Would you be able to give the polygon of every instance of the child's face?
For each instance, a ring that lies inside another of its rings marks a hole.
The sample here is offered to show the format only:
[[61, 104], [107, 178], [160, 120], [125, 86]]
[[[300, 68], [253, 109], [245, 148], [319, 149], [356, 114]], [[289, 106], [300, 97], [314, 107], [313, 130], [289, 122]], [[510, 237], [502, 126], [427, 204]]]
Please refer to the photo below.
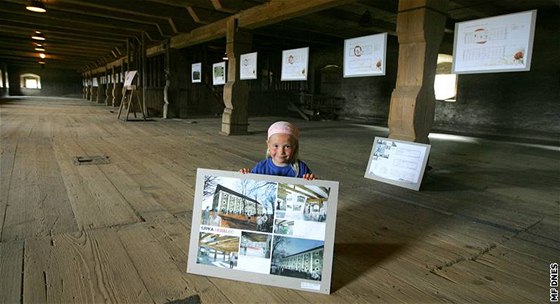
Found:
[[279, 134], [274, 134], [268, 139], [267, 144], [268, 149], [271, 157], [274, 164], [278, 166], [284, 166], [290, 163], [297, 144], [293, 137], [287, 134], [277, 133]]

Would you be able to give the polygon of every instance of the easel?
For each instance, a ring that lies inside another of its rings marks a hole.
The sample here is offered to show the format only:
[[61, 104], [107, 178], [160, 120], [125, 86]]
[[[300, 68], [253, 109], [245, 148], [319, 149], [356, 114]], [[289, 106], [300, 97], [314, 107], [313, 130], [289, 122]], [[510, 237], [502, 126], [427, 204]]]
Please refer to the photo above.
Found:
[[142, 114], [144, 120], [146, 120], [146, 116], [138, 95], [135, 85], [128, 85], [123, 88], [121, 103], [119, 109], [117, 119], [120, 119], [121, 114], [124, 107], [126, 107], [126, 114], [125, 121], [128, 121], [128, 117], [130, 113], [131, 109], [132, 109], [135, 118], [137, 117], [135, 108], [134, 101], [136, 101], [137, 106]]

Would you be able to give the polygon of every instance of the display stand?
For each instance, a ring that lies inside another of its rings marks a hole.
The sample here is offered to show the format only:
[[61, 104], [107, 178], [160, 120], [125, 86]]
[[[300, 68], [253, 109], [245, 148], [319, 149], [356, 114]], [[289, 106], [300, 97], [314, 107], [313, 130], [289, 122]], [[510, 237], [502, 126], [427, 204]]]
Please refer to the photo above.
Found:
[[146, 116], [138, 95], [135, 85], [124, 86], [121, 102], [119, 109], [117, 118], [120, 119], [121, 113], [126, 106], [126, 115], [124, 120], [127, 122], [131, 109], [136, 119], [136, 114], [135, 101], [136, 105], [142, 114], [142, 118], [146, 121]]

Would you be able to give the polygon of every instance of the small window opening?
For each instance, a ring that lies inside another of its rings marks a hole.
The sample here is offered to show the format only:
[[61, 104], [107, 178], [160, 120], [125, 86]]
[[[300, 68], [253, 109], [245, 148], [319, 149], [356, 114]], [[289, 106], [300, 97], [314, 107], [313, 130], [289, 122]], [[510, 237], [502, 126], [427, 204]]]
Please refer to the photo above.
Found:
[[445, 54], [438, 54], [437, 66], [435, 79], [434, 83], [434, 87], [435, 95], [436, 100], [441, 100], [451, 102], [456, 102], [457, 80], [457, 75], [451, 73], [452, 65], [452, 56]]
[[41, 87], [40, 76], [39, 76], [35, 74], [22, 74], [20, 77], [20, 84], [21, 88], [32, 89], [41, 89]]

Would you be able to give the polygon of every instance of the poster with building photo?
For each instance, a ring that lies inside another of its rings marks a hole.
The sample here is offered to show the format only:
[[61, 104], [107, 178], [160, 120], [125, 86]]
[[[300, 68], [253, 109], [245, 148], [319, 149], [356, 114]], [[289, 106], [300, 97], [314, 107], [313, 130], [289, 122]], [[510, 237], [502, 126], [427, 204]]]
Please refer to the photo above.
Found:
[[430, 150], [430, 145], [386, 138], [379, 137], [375, 137], [368, 164], [364, 177], [418, 191], [420, 187]]
[[187, 270], [190, 273], [328, 294], [330, 289], [338, 191], [338, 182], [321, 180], [308, 181], [303, 179], [205, 169], [198, 169], [197, 175]]
[[200, 63], [195, 63], [191, 65], [191, 79], [192, 83], [201, 83], [201, 67], [202, 63], [198, 62]]
[[213, 64], [213, 69], [212, 67], [213, 75], [213, 85], [224, 85], [226, 82], [226, 63], [225, 61]]
[[380, 76], [385, 75], [386, 52], [387, 38], [387, 33], [382, 33], [380, 34], [372, 35], [354, 38], [345, 40], [344, 45], [344, 66], [343, 64], [344, 77]]
[[536, 19], [536, 10], [523, 12], [456, 23], [455, 28], [452, 72], [458, 74], [475, 73], [529, 71], [530, 67]]
[[240, 57], [240, 79], [243, 80], [253, 79], [257, 79], [257, 52], [253, 52], [255, 53], [242, 54]]
[[281, 81], [288, 81], [307, 80], [308, 71], [308, 67], [309, 47], [304, 47], [306, 48], [302, 48], [287, 50], [282, 51], [282, 60]]

